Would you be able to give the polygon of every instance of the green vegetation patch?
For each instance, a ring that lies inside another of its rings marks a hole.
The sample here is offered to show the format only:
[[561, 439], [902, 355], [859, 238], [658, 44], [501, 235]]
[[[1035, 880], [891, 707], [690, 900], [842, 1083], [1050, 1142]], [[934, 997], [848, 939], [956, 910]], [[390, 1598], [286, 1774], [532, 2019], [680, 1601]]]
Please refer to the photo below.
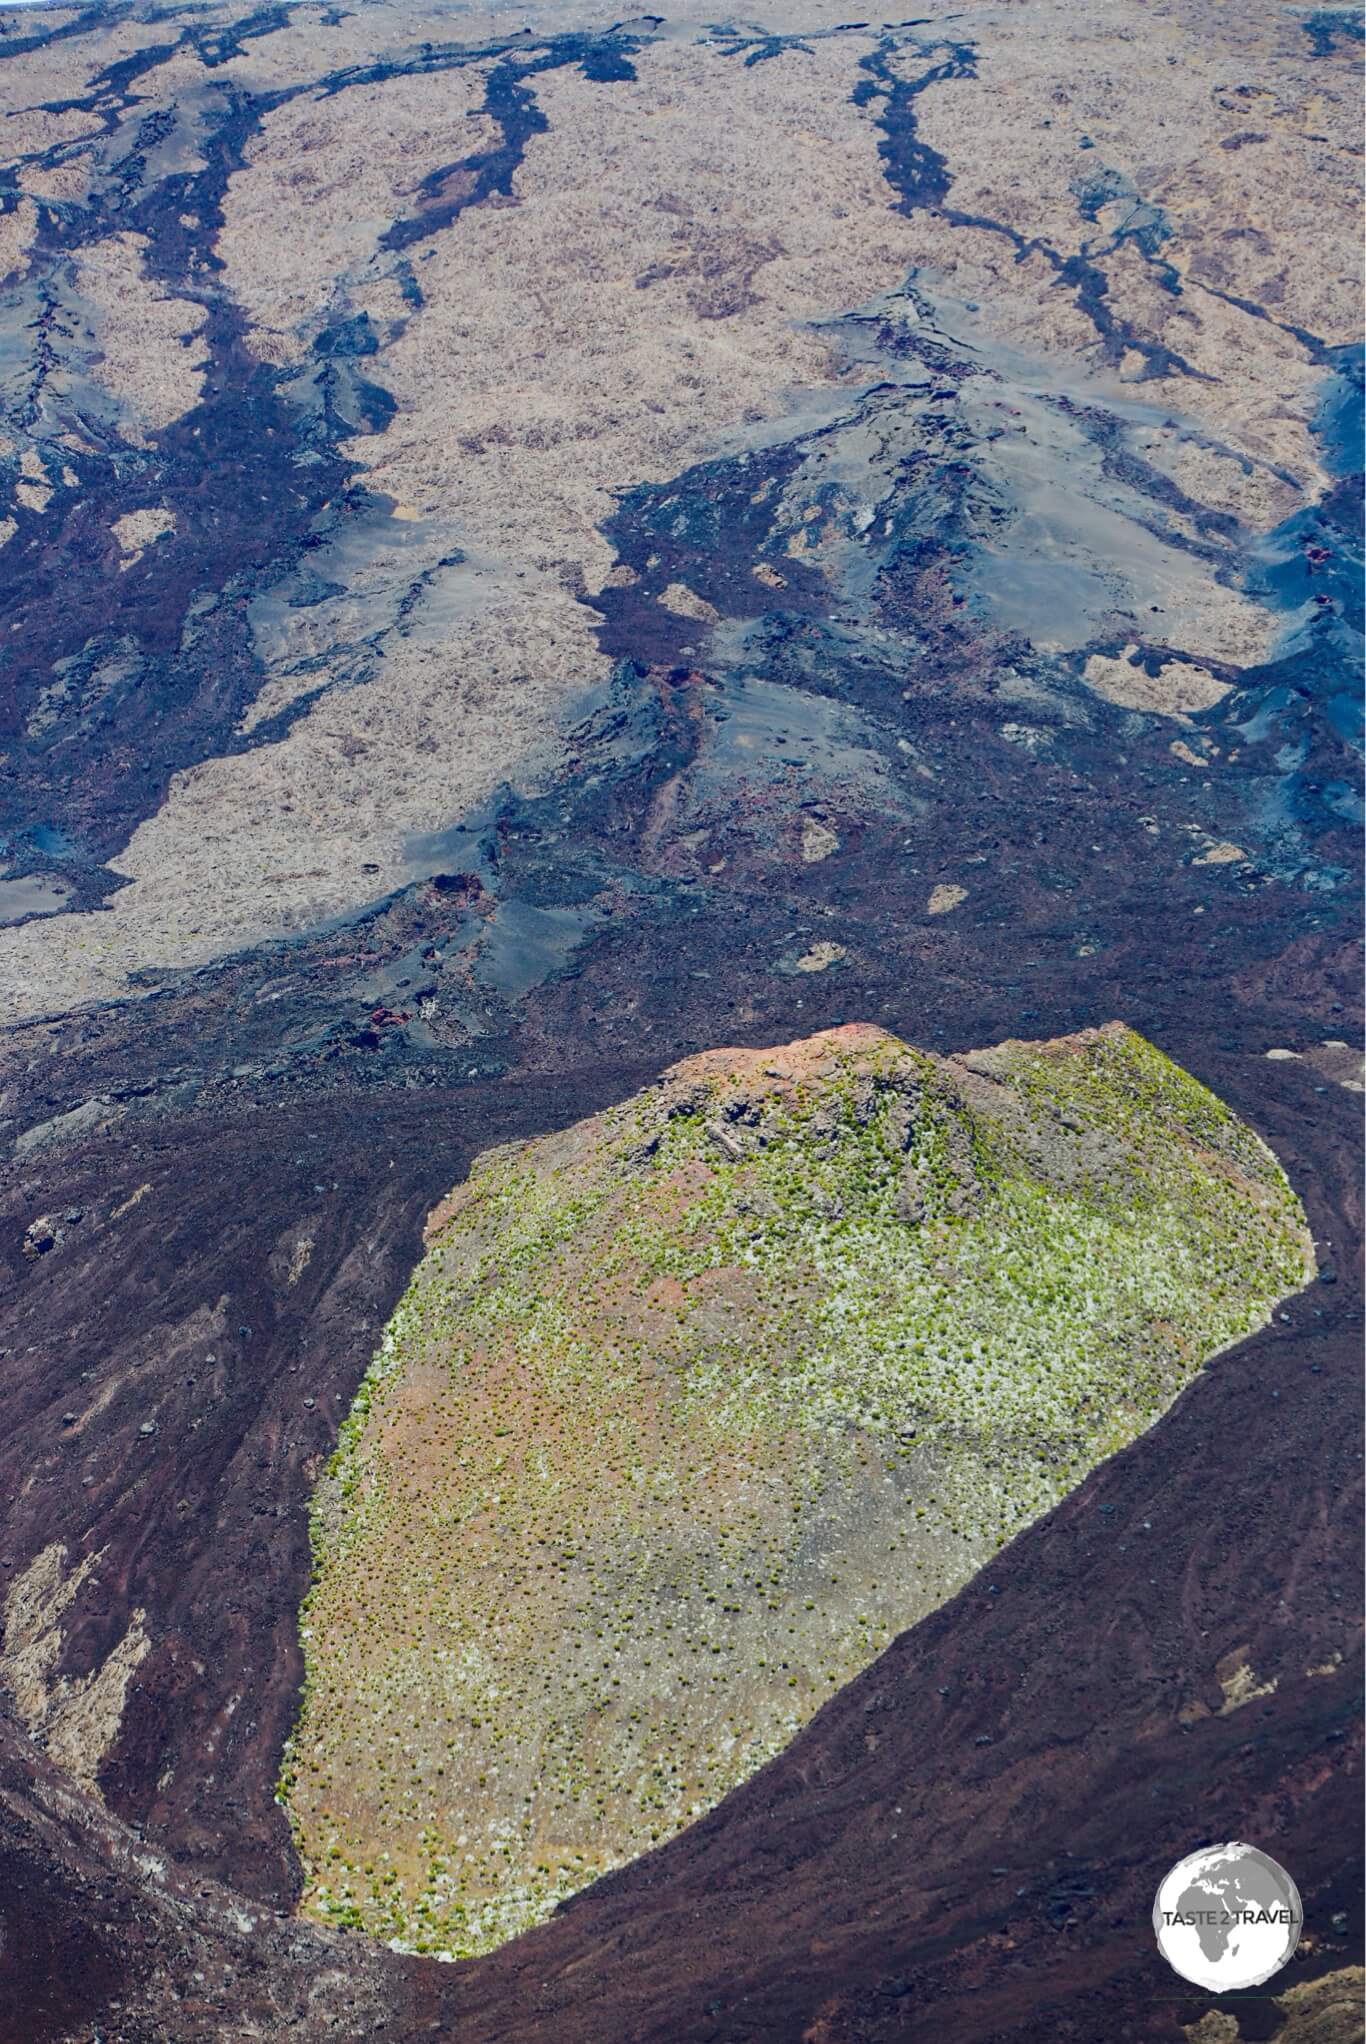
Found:
[[280, 1785], [306, 1873], [305, 1909], [422, 1952], [480, 1953], [540, 1920], [564, 1897], [676, 1832], [758, 1768], [899, 1631], [945, 1600], [1004, 1542], [1159, 1415], [1205, 1358], [1256, 1328], [1313, 1270], [1306, 1219], [1273, 1155], [1213, 1096], [1134, 1033], [1114, 1025], [1058, 1042], [935, 1059], [875, 1030], [851, 1027], [776, 1051], [716, 1053], [687, 1062], [633, 1101], [561, 1134], [488, 1154], [451, 1200], [361, 1388], [314, 1503], [315, 1578], [301, 1617], [308, 1677]]

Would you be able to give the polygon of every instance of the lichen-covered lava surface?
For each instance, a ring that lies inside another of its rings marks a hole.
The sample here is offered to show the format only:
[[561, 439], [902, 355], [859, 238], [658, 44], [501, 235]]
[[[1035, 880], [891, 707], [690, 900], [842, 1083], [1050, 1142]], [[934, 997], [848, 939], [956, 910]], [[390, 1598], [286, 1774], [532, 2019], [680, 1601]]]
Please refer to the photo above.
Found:
[[364, 1381], [315, 1505], [316, 1582], [304, 1610], [308, 1683], [284, 1778], [316, 1913], [427, 1950], [477, 1952], [545, 1917], [558, 1899], [678, 1830], [756, 1770], [903, 1627], [942, 1602], [1018, 1530], [1158, 1415], [1205, 1357], [1250, 1331], [1315, 1271], [1308, 1227], [1275, 1159], [1249, 1130], [1139, 1038], [1118, 1028], [1062, 1042], [935, 1061], [874, 1030], [843, 1029], [771, 1053], [709, 1054], [672, 1069], [660, 1088], [583, 1126], [481, 1159], [448, 1207]]
[[[0, 1368], [0, 2039], [42, 2044], [443, 2036], [459, 2044], [1208, 2044], [1359, 2035], [1360, 1105], [1360, 21], [1350, 9], [1267, 0], [1029, 0], [848, 20], [825, 0], [614, 19], [566, 0], [501, 10], [434, 0], [99, 0], [0, 8]], [[1298, 1957], [1257, 2006], [1186, 1993], [1152, 1946], [1152, 1892], [1178, 1856], [1218, 1837], [1247, 1837], [1287, 1864], [1307, 1905]]]

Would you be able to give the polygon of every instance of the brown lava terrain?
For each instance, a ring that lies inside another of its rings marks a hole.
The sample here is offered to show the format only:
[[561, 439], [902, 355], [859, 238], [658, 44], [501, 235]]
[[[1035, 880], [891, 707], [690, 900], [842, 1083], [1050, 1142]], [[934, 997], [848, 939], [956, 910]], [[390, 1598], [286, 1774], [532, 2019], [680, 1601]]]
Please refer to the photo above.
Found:
[[[1344, 2044], [1360, 2035], [1361, 1045], [1359, 901], [1360, 379], [1352, 272], [1359, 39], [1344, 11], [1190, 1], [1083, 11], [1057, 0], [855, 24], [811, 0], [736, 25], [689, 12], [620, 23], [396, 5], [111, 5], [0, 11], [0, 78], [10, 155], [0, 192], [0, 606], [4, 636], [0, 1328], [0, 2041], [27, 2044], [444, 2038], [470, 2044]], [[499, 1949], [452, 1965], [298, 1915], [306, 1877], [277, 1791], [304, 1692], [311, 1503], [439, 1203], [500, 1145], [552, 1142], [720, 1044], [761, 1052], [859, 1022], [948, 1061], [978, 1045], [1077, 1036], [1118, 1016], [1274, 1151], [1308, 1217], [1317, 1274], [940, 1605], [884, 1642], [775, 1755], [717, 1804]], [[1152, 1892], [1179, 1855], [1227, 1836], [1255, 1841], [1292, 1870], [1307, 1911], [1298, 1958], [1259, 2001], [1188, 1994], [1153, 1949]]]

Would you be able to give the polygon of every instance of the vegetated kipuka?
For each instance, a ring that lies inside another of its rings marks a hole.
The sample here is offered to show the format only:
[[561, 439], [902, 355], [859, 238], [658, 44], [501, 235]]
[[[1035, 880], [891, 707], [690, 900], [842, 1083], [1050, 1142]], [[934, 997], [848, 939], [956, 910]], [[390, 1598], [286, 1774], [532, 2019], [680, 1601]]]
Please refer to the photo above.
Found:
[[685, 1826], [772, 1755], [898, 1631], [946, 1599], [1010, 1536], [1157, 1417], [1207, 1356], [1255, 1328], [1313, 1269], [1306, 1219], [1270, 1150], [1211, 1094], [1129, 1029], [1112, 1025], [1060, 1040], [941, 1059], [858, 1025], [772, 1051], [718, 1051], [688, 1060], [633, 1100], [561, 1133], [488, 1153], [431, 1219], [428, 1251], [387, 1330], [314, 1502], [315, 1579], [303, 1611], [306, 1691], [280, 1782], [306, 1872], [305, 1909], [419, 1950], [457, 1956], [487, 1949], [547, 1915], [558, 1900]]

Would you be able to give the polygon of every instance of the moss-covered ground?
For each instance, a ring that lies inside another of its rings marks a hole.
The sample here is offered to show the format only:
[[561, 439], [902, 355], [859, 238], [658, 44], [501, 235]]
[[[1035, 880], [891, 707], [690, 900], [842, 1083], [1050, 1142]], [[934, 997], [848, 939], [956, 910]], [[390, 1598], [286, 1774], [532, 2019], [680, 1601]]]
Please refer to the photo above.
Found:
[[778, 1051], [717, 1053], [690, 1061], [633, 1101], [562, 1134], [488, 1155], [451, 1199], [356, 1400], [314, 1504], [315, 1579], [302, 1614], [307, 1686], [280, 1782], [306, 1873], [306, 1909], [418, 1950], [458, 1956], [484, 1950], [540, 1920], [558, 1900], [684, 1826], [757, 1768], [898, 1631], [944, 1600], [1004, 1542], [1159, 1415], [1205, 1358], [1258, 1326], [1313, 1267], [1304, 1215], [1273, 1156], [1218, 1100], [1134, 1033], [1114, 1026], [1057, 1042], [938, 1060], [871, 1029], [840, 1030]]

